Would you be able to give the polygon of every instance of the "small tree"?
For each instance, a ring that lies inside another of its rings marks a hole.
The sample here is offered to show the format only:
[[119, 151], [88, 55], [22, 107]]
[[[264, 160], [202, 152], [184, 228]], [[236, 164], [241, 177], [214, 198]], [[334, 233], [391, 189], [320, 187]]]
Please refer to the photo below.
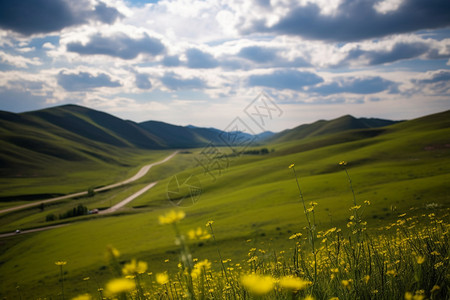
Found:
[[51, 213], [52, 214], [48, 214], [46, 217], [46, 221], [48, 222], [55, 221], [57, 218], [55, 214]]

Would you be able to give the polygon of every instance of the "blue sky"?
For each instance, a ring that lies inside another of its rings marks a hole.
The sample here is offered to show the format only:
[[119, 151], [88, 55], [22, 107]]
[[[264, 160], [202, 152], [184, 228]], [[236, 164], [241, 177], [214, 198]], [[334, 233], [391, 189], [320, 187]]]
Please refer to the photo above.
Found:
[[321, 119], [329, 119], [349, 114], [359, 117], [373, 117], [393, 119], [407, 119], [450, 109], [450, 2], [446, 0], [216, 0], [199, 1], [195, 0], [128, 1], [120, 0], [32, 0], [10, 1], [0, 0], [0, 110], [22, 112], [71, 103], [104, 111], [122, 118], [136, 121], [159, 120], [174, 124], [226, 128], [236, 117], [244, 118], [246, 109], [261, 92], [266, 93], [283, 113], [268, 124], [267, 130], [277, 131]]

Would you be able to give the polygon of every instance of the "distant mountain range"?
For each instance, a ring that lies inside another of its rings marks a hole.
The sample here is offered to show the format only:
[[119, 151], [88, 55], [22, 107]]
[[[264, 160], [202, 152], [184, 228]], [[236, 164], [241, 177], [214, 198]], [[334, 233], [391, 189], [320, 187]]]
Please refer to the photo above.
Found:
[[[204, 128], [192, 126], [179, 126], [156, 121], [148, 121], [140, 123], [121, 119], [106, 113], [75, 105], [66, 105], [46, 109], [18, 114], [0, 111], [0, 176], [2, 169], [10, 169], [18, 166], [25, 167], [36, 167], [36, 161], [40, 162], [39, 166], [46, 162], [50, 163], [56, 160], [74, 161], [89, 160], [98, 160], [108, 163], [121, 163], [117, 153], [124, 149], [179, 149], [203, 147], [210, 143], [219, 146], [225, 145], [223, 138], [223, 134], [230, 134], [214, 128]], [[251, 138], [259, 144], [266, 143], [276, 143], [316, 136], [336, 133], [350, 130], [381, 127], [397, 123], [390, 120], [357, 118], [348, 115], [329, 121], [321, 120], [311, 124], [302, 125], [276, 134], [272, 132], [265, 132], [255, 136], [239, 132], [240, 138]]]

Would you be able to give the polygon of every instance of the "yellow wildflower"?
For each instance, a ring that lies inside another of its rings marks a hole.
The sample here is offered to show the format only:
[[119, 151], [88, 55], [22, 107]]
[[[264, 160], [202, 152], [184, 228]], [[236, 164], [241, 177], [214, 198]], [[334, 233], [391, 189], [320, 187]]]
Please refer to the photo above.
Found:
[[57, 261], [56, 260], [55, 265], [60, 266], [66, 265], [68, 263], [65, 261]]
[[161, 285], [163, 285], [169, 282], [169, 278], [167, 274], [168, 273], [157, 273], [156, 276], [156, 282]]
[[111, 296], [115, 294], [131, 291], [135, 289], [135, 282], [131, 280], [122, 278], [117, 278], [119, 279], [114, 279], [108, 282], [106, 286], [106, 290], [105, 291], [106, 295]]
[[370, 278], [370, 275], [365, 275], [363, 278], [364, 283], [367, 284]]
[[148, 267], [147, 263], [143, 261], [136, 262], [136, 260], [134, 259], [129, 263], [125, 264], [124, 269], [123, 267], [122, 271], [124, 275], [135, 274], [141, 274], [145, 273]]
[[182, 211], [171, 210], [171, 211], [164, 215], [159, 216], [159, 223], [162, 224], [171, 224], [179, 222], [181, 220], [185, 217], [185, 213]]
[[293, 163], [288, 167], [291, 168], [295, 167], [295, 164]]
[[299, 238], [303, 235], [301, 233], [296, 233], [292, 235], [288, 238], [291, 239]]
[[210, 262], [206, 259], [197, 263], [196, 263], [191, 273], [192, 278], [197, 278], [203, 273], [211, 269], [211, 262]]
[[193, 229], [188, 232], [188, 235], [191, 240], [205, 240], [210, 238], [211, 236], [207, 231], [200, 227], [196, 228], [198, 229]]
[[271, 276], [267, 276], [252, 274], [248, 274], [250, 275], [245, 275], [241, 277], [241, 282], [244, 287], [251, 293], [257, 295], [263, 295], [268, 293], [272, 291], [274, 287], [274, 280]]
[[85, 294], [77, 296], [73, 298], [71, 299], [73, 300], [91, 300], [92, 298], [90, 294]]
[[424, 263], [425, 259], [425, 257], [423, 256], [418, 256], [417, 259], [417, 263], [420, 264]]
[[107, 245], [107, 251], [105, 255], [107, 260], [111, 260], [113, 258], [118, 258], [120, 256], [120, 252], [115, 248], [113, 246], [109, 245], [108, 247]]
[[347, 164], [347, 162], [345, 161], [340, 161], [339, 164], [340, 165], [346, 166]]
[[350, 280], [342, 280], [341, 283], [345, 288], [349, 289], [351, 285], [352, 281], [352, 279], [348, 279]]
[[441, 289], [440, 288], [438, 285], [434, 285], [432, 289], [431, 288], [430, 293], [433, 293]]
[[209, 227], [215, 222], [211, 220], [206, 223], [206, 227]]
[[311, 284], [311, 282], [309, 281], [304, 280], [297, 277], [289, 276], [285, 276], [280, 279], [279, 284], [282, 288], [293, 291], [297, 291], [305, 289], [307, 286]]
[[303, 299], [306, 300], [315, 300], [313, 299], [315, 298], [310, 295], [307, 296]]
[[394, 270], [389, 270], [385, 273], [388, 275], [396, 276], [397, 274], [398, 273]]

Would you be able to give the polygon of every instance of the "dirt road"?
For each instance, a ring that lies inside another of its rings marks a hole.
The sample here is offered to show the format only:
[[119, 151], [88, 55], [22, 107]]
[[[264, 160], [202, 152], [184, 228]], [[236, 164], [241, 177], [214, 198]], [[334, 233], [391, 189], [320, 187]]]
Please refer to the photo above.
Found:
[[[143, 167], [132, 177], [123, 181], [96, 189], [94, 189], [94, 192], [99, 192], [108, 190], [124, 185], [128, 184], [141, 178], [147, 174], [147, 173], [152, 167], [166, 162], [175, 156], [179, 151], [176, 151], [161, 161], [149, 164]], [[8, 208], [0, 210], [0, 214], [22, 209], [23, 209], [40, 205], [42, 203], [49, 203], [71, 198], [83, 196], [87, 195], [89, 191], [80, 192], [71, 194], [59, 197], [47, 199], [40, 201]], [[134, 198], [123, 205], [119, 207], [121, 207], [134, 199]], [[121, 203], [127, 200], [128, 198], [121, 202]], [[119, 202], [116, 206], [120, 204]]]

